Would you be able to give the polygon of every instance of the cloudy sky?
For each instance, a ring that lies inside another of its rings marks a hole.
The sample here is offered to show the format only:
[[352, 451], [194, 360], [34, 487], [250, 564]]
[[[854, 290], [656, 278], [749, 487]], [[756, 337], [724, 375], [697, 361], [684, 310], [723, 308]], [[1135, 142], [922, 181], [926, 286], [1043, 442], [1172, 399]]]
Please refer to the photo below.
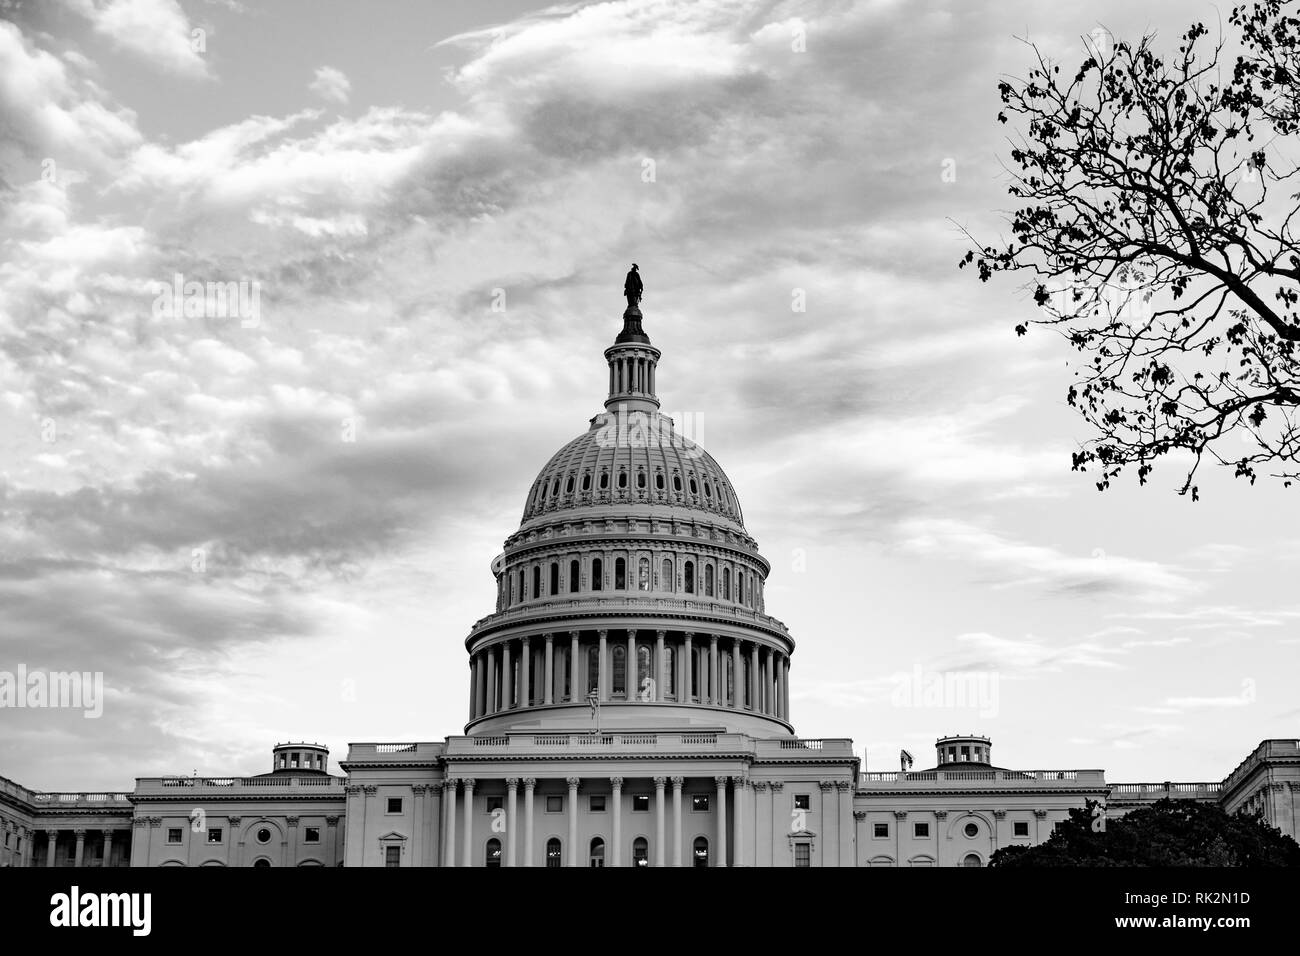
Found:
[[[508, 0], [379, 3], [225, 0], [0, 1], [0, 669], [103, 671], [107, 698], [99, 720], [66, 710], [0, 711], [0, 774], [39, 789], [128, 789], [135, 775], [261, 773], [276, 740], [317, 739], [341, 758], [349, 741], [435, 739], [460, 732], [466, 715], [465, 633], [495, 602], [489, 563], [516, 524], [535, 472], [601, 408], [607, 379], [601, 352], [617, 330], [627, 263], [641, 264], [647, 329], [662, 351], [659, 394], [728, 471], [772, 570], [766, 608], [793, 630], [792, 707], [800, 735], [851, 737], [871, 769], [894, 769], [902, 746], [927, 766], [937, 734], [980, 731], [993, 737], [995, 763], [1022, 768], [1104, 768], [1112, 781], [1219, 780], [1263, 738], [1299, 733], [1300, 606], [1294, 492], [1206, 476], [1198, 504], [1174, 494], [1183, 473], [1165, 466], [1143, 490], [1128, 480], [1104, 494], [1068, 467], [1084, 427], [1062, 401], [1074, 355], [1052, 336], [1012, 334], [1034, 307], [1012, 279], [982, 285], [954, 266], [965, 249], [958, 226], [995, 235], [1007, 206], [995, 82], [1027, 66], [1023, 35], [1073, 66], [1099, 23], [1123, 37], [1154, 29], [1167, 45], [1191, 17], [1218, 23], [1216, 7], [1188, 2], [617, 2], [546, 7]], [[257, 321], [172, 314], [155, 307], [158, 285], [173, 278], [259, 283]], [[994, 708], [898, 706], [898, 674], [996, 674]]]

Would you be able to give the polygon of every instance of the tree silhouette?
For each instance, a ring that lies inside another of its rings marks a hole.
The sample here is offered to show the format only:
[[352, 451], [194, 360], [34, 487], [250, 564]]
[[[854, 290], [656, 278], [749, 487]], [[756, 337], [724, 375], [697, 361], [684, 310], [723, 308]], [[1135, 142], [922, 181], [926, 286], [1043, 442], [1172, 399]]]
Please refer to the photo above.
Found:
[[1299, 371], [1300, 247], [1297, 243], [1296, 137], [1300, 128], [1300, 27], [1293, 0], [1270, 0], [1232, 10], [1227, 37], [1211, 43], [1204, 24], [1193, 24], [1180, 38], [1175, 54], [1162, 58], [1151, 35], [1132, 45], [1095, 33], [1076, 72], [1065, 72], [1029, 43], [1037, 63], [1024, 79], [1005, 79], [998, 85], [1003, 107], [997, 118], [1020, 131], [1010, 150], [1010, 194], [1023, 203], [1010, 214], [1010, 239], [968, 250], [961, 262], [987, 281], [997, 272], [1026, 272], [1039, 317], [1014, 329], [1021, 336], [1034, 324], [1056, 329], [1082, 356], [1066, 395], [1093, 432], [1073, 455], [1074, 470], [1095, 469], [1099, 490], [1131, 465], [1144, 484], [1159, 457], [1185, 455], [1186, 473], [1179, 493], [1198, 498], [1197, 471], [1207, 459], [1255, 483], [1258, 469], [1288, 485], [1300, 474]]
[[1067, 820], [1059, 823], [1049, 839], [1035, 846], [1015, 845], [999, 848], [990, 859], [990, 867], [1093, 866], [1214, 866], [1255, 867], [1300, 866], [1300, 844], [1255, 816], [1243, 814], [1228, 815], [1217, 804], [1167, 798], [1132, 811], [1119, 818], [1102, 822], [1097, 802], [1087, 801], [1085, 808], [1071, 809]]

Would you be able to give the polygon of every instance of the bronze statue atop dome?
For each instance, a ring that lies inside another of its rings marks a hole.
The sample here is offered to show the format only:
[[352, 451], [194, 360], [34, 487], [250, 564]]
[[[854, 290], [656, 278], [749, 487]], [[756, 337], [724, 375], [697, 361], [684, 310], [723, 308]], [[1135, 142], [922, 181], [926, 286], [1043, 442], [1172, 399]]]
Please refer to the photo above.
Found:
[[633, 263], [625, 279], [624, 294], [628, 301], [628, 309], [638, 308], [643, 289], [643, 284], [640, 277], [637, 264]]

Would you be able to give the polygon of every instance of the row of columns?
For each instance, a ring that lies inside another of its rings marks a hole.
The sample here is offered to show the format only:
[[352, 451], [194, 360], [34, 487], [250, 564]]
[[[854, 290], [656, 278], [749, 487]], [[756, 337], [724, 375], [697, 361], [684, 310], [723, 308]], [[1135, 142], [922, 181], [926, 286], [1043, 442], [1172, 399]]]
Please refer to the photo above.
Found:
[[[51, 868], [56, 866], [56, 854], [59, 834], [64, 831], [57, 829], [44, 829], [47, 840], [44, 867]], [[72, 829], [75, 839], [73, 866], [78, 867], [85, 865], [85, 846], [88, 830], [84, 828]], [[104, 828], [99, 830], [103, 837], [103, 849], [102, 866], [108, 866], [111, 858], [115, 829]], [[35, 861], [32, 855], [34, 848], [33, 841], [29, 839], [24, 848], [22, 866], [35, 866]]]
[[[648, 699], [659, 702], [675, 700], [741, 709], [789, 720], [789, 655], [755, 641], [709, 635], [707, 653], [701, 655], [702, 673], [694, 675], [696, 645], [693, 631], [669, 638], [667, 631], [657, 630], [650, 649], [653, 690], [647, 689]], [[554, 634], [542, 633], [543, 648], [538, 661], [531, 636], [501, 640], [478, 651], [470, 657], [470, 720], [524, 707], [585, 700], [588, 690], [584, 679], [586, 656], [594, 643], [580, 641], [580, 631], [568, 631], [569, 694], [564, 694], [564, 674], [557, 670]], [[596, 630], [598, 667], [597, 694], [602, 703], [612, 699], [611, 639], [608, 630]], [[623, 700], [639, 699], [642, 693], [638, 685], [637, 629], [625, 631], [626, 650]], [[723, 674], [722, 655], [730, 653], [733, 677], [731, 694], [727, 694]], [[666, 648], [673, 648], [673, 681], [669, 680]], [[532, 685], [533, 671], [540, 671], [540, 694]], [[744, 686], [744, 657], [750, 664], [748, 688]], [[698, 675], [699, 694], [690, 693]]]
[[[752, 813], [749, 781], [743, 777], [715, 776], [715, 796], [710, 810], [716, 817], [715, 836], [710, 849], [710, 866], [726, 867], [729, 829], [733, 829], [736, 866], [754, 865], [748, 857], [748, 841], [741, 839]], [[443, 785], [443, 867], [474, 867], [479, 850], [475, 839], [473, 800], [476, 778], [448, 778]], [[506, 778], [506, 818], [503, 852], [505, 866], [535, 867], [534, 808], [537, 777]], [[651, 857], [654, 867], [669, 865], [666, 859], [666, 790], [671, 784], [672, 818], [672, 866], [692, 865], [683, 861], [683, 776], [652, 777], [655, 789], [655, 835]], [[567, 776], [567, 839], [561, 852], [565, 867], [587, 866], [586, 856], [578, 845], [578, 797], [583, 778]], [[617, 776], [608, 778], [612, 790], [610, 843], [606, 847], [609, 866], [622, 866], [622, 790], [625, 779]], [[523, 853], [519, 854], [516, 847], [518, 790], [523, 784]], [[733, 783], [734, 814], [729, 826], [727, 807], [728, 781]], [[460, 793], [461, 832], [457, 834], [458, 789]]]
[[611, 395], [638, 393], [654, 395], [655, 389], [655, 372], [656, 362], [649, 357], [626, 356], [614, 359], [610, 363], [610, 375], [609, 390]]

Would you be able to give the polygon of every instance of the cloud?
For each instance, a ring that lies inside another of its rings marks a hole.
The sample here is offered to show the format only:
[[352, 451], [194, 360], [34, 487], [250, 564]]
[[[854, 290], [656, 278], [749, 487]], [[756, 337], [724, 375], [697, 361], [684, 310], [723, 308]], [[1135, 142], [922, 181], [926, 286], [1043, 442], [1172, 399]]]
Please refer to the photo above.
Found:
[[192, 26], [177, 0], [64, 0], [70, 7], [89, 19], [95, 32], [107, 38], [117, 47], [162, 71], [190, 78], [208, 78], [212, 76], [203, 54], [206, 44], [206, 30]]
[[1160, 563], [1099, 552], [1089, 557], [1064, 554], [1054, 549], [1017, 540], [960, 519], [917, 518], [901, 523], [898, 542], [906, 552], [967, 562], [985, 570], [985, 574], [997, 587], [1040, 587], [1057, 594], [1081, 597], [1130, 596], [1145, 601], [1168, 602], [1193, 590], [1191, 581]]
[[313, 81], [309, 85], [309, 90], [327, 101], [345, 105], [350, 97], [351, 84], [347, 76], [341, 71], [335, 68], [327, 66], [321, 66], [316, 69]]

